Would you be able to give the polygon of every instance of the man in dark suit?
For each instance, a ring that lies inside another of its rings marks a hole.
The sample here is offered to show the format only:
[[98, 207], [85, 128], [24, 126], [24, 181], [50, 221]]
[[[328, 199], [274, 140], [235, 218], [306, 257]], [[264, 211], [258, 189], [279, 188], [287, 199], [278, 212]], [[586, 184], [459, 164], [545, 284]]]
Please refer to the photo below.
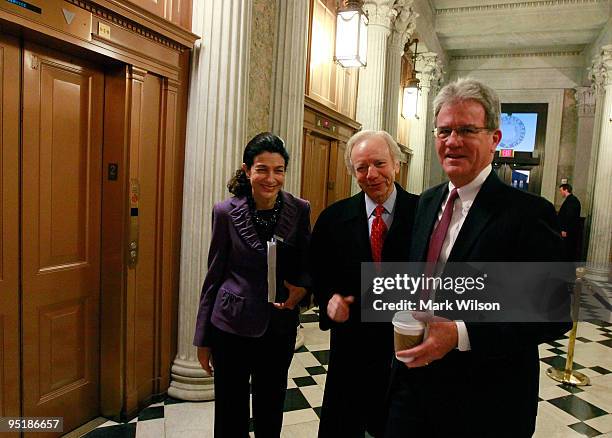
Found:
[[[397, 353], [390, 393], [390, 405], [386, 437], [527, 437], [533, 435], [537, 410], [539, 373], [538, 344], [561, 336], [570, 326], [565, 323], [481, 323], [441, 320], [429, 321], [427, 338], [420, 345]], [[475, 80], [465, 79], [445, 86], [434, 101], [436, 150], [443, 169], [450, 181], [428, 190], [421, 195], [414, 226], [411, 260], [443, 263], [472, 261], [487, 262], [558, 261], [562, 243], [557, 228], [554, 207], [544, 199], [505, 185], [492, 170], [491, 164], [496, 147], [501, 140], [499, 99], [492, 89]]]
[[356, 195], [333, 204], [322, 212], [314, 227], [311, 242], [311, 272], [316, 300], [320, 308], [320, 326], [322, 330], [331, 329], [329, 365], [320, 422], [319, 437], [363, 437], [366, 430], [375, 437], [381, 436], [385, 421], [384, 401], [393, 357], [393, 330], [390, 324], [360, 323], [360, 275], [362, 262], [408, 261], [411, 231], [418, 197], [410, 194], [394, 183], [394, 178], [399, 169], [399, 148], [390, 135], [383, 131], [362, 131], [353, 136], [347, 143], [345, 159], [348, 170], [356, 179], [362, 191]]
[[566, 183], [559, 186], [560, 194], [564, 197], [564, 201], [558, 213], [559, 223], [561, 230], [561, 234], [564, 240], [566, 249], [566, 260], [571, 261], [575, 261], [578, 241], [580, 210], [581, 212], [581, 205], [578, 199], [572, 192], [572, 186]]

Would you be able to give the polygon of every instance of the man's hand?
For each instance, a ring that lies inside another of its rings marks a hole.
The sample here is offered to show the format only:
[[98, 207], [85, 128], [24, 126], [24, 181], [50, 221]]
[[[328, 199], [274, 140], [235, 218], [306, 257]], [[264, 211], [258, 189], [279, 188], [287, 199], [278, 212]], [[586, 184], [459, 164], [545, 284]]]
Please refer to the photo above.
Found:
[[289, 296], [285, 302], [281, 303], [273, 303], [273, 306], [278, 309], [294, 309], [297, 304], [303, 299], [306, 294], [306, 289], [302, 287], [295, 286], [291, 284], [284, 280], [284, 284], [289, 291]]
[[211, 351], [210, 347], [197, 347], [197, 353], [198, 359], [203, 369], [211, 375], [213, 374], [213, 370], [211, 356]]
[[411, 349], [400, 351], [396, 353], [398, 359], [401, 360], [412, 358], [413, 360], [405, 364], [407, 367], [412, 368], [424, 366], [443, 357], [450, 351], [457, 347], [458, 339], [458, 333], [456, 323], [452, 321], [431, 321], [429, 324], [429, 333], [427, 339], [421, 344]]
[[349, 307], [354, 301], [354, 296], [349, 296], [345, 297], [341, 295], [336, 293], [331, 298], [328, 303], [327, 308], [327, 314], [332, 321], [339, 322], [344, 322], [349, 319], [350, 307]]

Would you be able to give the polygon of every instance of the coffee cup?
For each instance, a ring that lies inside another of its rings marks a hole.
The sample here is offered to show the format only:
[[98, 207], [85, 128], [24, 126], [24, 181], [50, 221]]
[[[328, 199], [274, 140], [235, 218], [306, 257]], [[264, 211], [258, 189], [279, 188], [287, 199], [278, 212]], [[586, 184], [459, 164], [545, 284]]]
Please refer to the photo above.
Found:
[[[412, 348], [422, 343], [425, 329], [425, 323], [414, 318], [411, 311], [402, 311], [395, 314], [392, 321], [394, 328], [394, 347], [396, 352]], [[401, 358], [396, 355], [397, 359], [407, 363], [411, 362], [414, 358]]]

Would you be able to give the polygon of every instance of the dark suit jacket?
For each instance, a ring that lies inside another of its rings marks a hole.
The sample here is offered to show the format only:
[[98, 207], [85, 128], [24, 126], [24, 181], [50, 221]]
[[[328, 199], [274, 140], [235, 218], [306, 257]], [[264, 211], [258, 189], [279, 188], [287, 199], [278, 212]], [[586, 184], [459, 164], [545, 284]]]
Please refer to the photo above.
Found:
[[[453, 350], [441, 359], [421, 368], [409, 369], [397, 361], [395, 378], [403, 379], [420, 405], [436, 407], [425, 411], [432, 426], [432, 436], [507, 436], [515, 438], [529, 436], [534, 432], [537, 408], [539, 372], [538, 344], [558, 338], [571, 327], [566, 323], [480, 323], [466, 322], [471, 348], [467, 353]], [[514, 262], [523, 261], [561, 261], [562, 247], [554, 207], [545, 199], [513, 188], [501, 182], [492, 171], [481, 188], [465, 220], [449, 256], [448, 262], [473, 261]], [[421, 195], [416, 217], [411, 257], [415, 261], [425, 261], [430, 237], [442, 202], [448, 192], [448, 184], [444, 183], [427, 191]]]
[[[362, 262], [372, 262], [368, 223], [365, 207], [365, 193], [360, 193], [331, 205], [322, 212], [313, 229], [310, 260], [314, 294], [320, 309], [320, 329], [325, 330], [332, 329], [330, 356], [319, 436], [353, 436], [353, 432], [366, 416], [381, 408], [389, 377], [393, 347], [393, 330], [390, 324], [360, 323], [360, 276]], [[383, 261], [408, 261], [411, 233], [418, 197], [407, 192], [396, 184], [397, 195], [393, 222], [386, 236], [382, 252]], [[343, 323], [335, 323], [327, 317], [327, 303], [334, 293], [355, 297], [355, 302], [351, 306], [349, 320]], [[364, 409], [363, 415], [356, 409]]]
[[581, 252], [578, 247], [581, 240], [579, 235], [581, 230], [580, 223], [580, 213], [581, 207], [580, 202], [577, 197], [570, 193], [565, 199], [558, 213], [558, 217], [561, 231], [565, 231], [567, 234], [564, 239], [565, 249], [565, 259], [569, 261], [580, 260]]
[[[267, 280], [267, 249], [260, 240], [254, 227], [246, 197], [233, 197], [213, 206], [212, 235], [208, 259], [208, 270], [202, 289], [194, 339], [194, 346], [210, 346], [211, 324], [224, 331], [241, 336], [256, 337], [263, 335], [271, 321], [280, 328], [295, 329], [298, 319], [298, 309], [277, 311], [267, 300], [268, 293]], [[283, 206], [274, 233], [279, 238], [277, 242], [277, 302], [283, 302], [288, 296], [283, 279], [296, 286], [309, 287], [310, 281], [307, 272], [307, 255], [310, 239], [310, 208], [309, 203], [286, 192], [279, 192], [283, 200]]]
[[568, 237], [576, 238], [575, 234], [578, 228], [581, 206], [580, 202], [577, 197], [570, 193], [565, 199], [561, 206], [558, 214], [560, 229], [568, 233]]

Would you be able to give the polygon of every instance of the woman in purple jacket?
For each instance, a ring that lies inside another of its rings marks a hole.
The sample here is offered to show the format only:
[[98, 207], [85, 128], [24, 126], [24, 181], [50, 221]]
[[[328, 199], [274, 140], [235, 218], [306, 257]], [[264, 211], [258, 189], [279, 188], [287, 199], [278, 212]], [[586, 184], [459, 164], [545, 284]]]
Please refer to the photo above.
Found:
[[[310, 238], [310, 207], [308, 203], [282, 190], [289, 157], [282, 140], [272, 133], [260, 133], [247, 144], [243, 156], [243, 164], [228, 184], [228, 189], [234, 196], [213, 206], [212, 236], [208, 259], [208, 270], [202, 290], [193, 345], [198, 346], [198, 358], [204, 370], [211, 374], [214, 366], [215, 402], [215, 438], [247, 437], [249, 428], [249, 378], [252, 386], [252, 400], [255, 436], [279, 437], [281, 429], [288, 370], [294, 351], [299, 304], [305, 297], [309, 283], [307, 272], [307, 254]], [[276, 302], [268, 302], [268, 280], [267, 247], [270, 240], [276, 241]]]

